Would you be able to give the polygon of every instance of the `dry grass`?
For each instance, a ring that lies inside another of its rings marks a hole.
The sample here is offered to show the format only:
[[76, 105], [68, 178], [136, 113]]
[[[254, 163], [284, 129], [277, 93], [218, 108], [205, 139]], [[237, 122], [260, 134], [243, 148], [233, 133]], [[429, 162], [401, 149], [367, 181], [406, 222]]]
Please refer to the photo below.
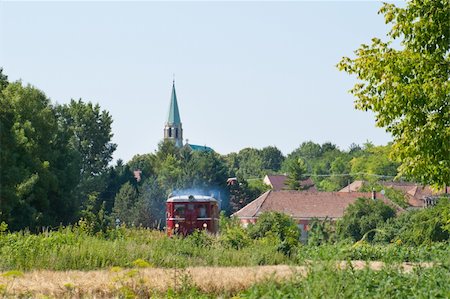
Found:
[[[295, 274], [307, 275], [307, 266], [292, 267], [284, 265], [277, 266], [239, 267], [194, 267], [183, 269], [168, 269], [156, 268], [128, 269], [112, 268], [108, 270], [86, 271], [53, 271], [43, 270], [27, 272], [17, 277], [7, 277], [4, 273], [0, 277], [0, 285], [3, 285], [4, 293], [13, 295], [26, 294], [31, 297], [37, 297], [48, 296], [58, 298], [79, 298], [83, 297], [106, 298], [116, 297], [128, 290], [132, 290], [133, 294], [138, 295], [142, 292], [143, 297], [158, 294], [163, 295], [169, 288], [180, 289], [187, 284], [194, 285], [203, 292], [216, 295], [225, 293], [232, 294], [248, 288], [255, 283], [268, 278], [279, 280], [288, 278]], [[381, 262], [352, 261], [351, 266], [356, 269], [362, 269], [367, 266], [374, 270], [379, 270], [385, 265]], [[409, 272], [417, 264], [405, 263], [401, 265], [403, 271]], [[342, 269], [349, 266], [348, 262], [338, 262], [337, 267]], [[431, 263], [421, 263], [420, 267], [432, 267]]]
[[152, 293], [165, 293], [169, 288], [178, 289], [183, 288], [183, 283], [193, 284], [203, 292], [216, 294], [223, 293], [233, 293], [247, 288], [256, 282], [271, 277], [278, 279], [290, 277], [296, 271], [305, 271], [300, 267], [293, 268], [288, 266], [281, 265], [279, 266], [242, 267], [195, 267], [183, 269], [168, 269], [156, 268], [134, 269], [123, 269], [113, 268], [109, 270], [85, 271], [51, 271], [43, 270], [27, 272], [23, 276], [14, 278], [0, 277], [0, 284], [8, 286], [7, 293], [12, 294], [29, 294], [35, 297], [42, 295], [58, 298], [65, 297], [93, 297], [100, 298], [117, 296], [124, 287], [135, 291], [141, 288], [148, 290]]

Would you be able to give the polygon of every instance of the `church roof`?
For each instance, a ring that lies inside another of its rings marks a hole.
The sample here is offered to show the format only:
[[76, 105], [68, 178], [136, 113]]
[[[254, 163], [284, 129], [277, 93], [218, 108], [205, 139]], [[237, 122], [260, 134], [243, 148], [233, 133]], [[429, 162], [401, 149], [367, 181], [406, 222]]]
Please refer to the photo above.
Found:
[[173, 84], [171, 98], [170, 105], [168, 114], [167, 123], [170, 124], [180, 124], [181, 122], [179, 111], [176, 94], [174, 81]]
[[213, 150], [212, 148], [205, 145], [205, 146], [198, 145], [192, 144], [185, 144], [190, 147], [191, 150], [196, 151], [212, 152]]

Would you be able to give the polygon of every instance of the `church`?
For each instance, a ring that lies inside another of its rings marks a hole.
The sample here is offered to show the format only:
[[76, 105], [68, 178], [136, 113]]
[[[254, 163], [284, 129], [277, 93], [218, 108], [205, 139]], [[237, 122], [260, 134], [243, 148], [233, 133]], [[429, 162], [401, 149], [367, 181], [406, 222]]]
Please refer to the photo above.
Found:
[[190, 144], [189, 143], [183, 144], [183, 131], [182, 124], [179, 111], [177, 99], [175, 88], [175, 83], [173, 80], [172, 90], [169, 109], [166, 123], [164, 129], [164, 140], [169, 140], [174, 142], [177, 147], [187, 147], [194, 151], [210, 152], [214, 150], [206, 145], [205, 146]]

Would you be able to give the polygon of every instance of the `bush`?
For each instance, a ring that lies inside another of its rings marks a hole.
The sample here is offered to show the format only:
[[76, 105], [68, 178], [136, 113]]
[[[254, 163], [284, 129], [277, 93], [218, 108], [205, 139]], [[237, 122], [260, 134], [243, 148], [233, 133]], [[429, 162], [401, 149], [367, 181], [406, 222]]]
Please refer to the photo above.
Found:
[[337, 222], [337, 232], [341, 239], [351, 238], [354, 241], [360, 241], [365, 235], [370, 242], [372, 240], [375, 234], [375, 230], [384, 223], [385, 223], [387, 219], [395, 217], [395, 212], [393, 208], [385, 204], [381, 201], [364, 198], [359, 198], [355, 203], [350, 205], [346, 210], [342, 219]]
[[278, 241], [278, 249], [286, 254], [290, 254], [292, 249], [297, 246], [299, 242], [300, 232], [294, 220], [290, 217], [283, 213], [273, 212], [263, 212], [258, 218], [256, 224], [248, 226], [249, 234], [250, 238], [258, 239], [269, 236], [275, 236]]
[[318, 219], [312, 219], [308, 226], [309, 226], [308, 237], [308, 244], [313, 245], [319, 245], [332, 242], [335, 240], [335, 226], [333, 222], [329, 219], [320, 220]]

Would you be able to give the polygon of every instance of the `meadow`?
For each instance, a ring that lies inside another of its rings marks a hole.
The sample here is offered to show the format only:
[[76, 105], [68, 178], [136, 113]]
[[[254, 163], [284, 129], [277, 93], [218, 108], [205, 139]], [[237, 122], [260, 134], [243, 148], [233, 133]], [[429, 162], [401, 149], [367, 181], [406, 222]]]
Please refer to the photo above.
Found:
[[429, 245], [409, 246], [400, 243], [380, 244], [342, 242], [317, 246], [298, 244], [287, 254], [280, 251], [276, 239], [269, 237], [251, 240], [237, 249], [224, 234], [215, 236], [200, 231], [185, 238], [177, 237], [167, 237], [163, 232], [147, 229], [122, 227], [91, 235], [81, 226], [69, 226], [53, 231], [45, 231], [38, 234], [32, 234], [26, 231], [0, 234], [0, 291], [3, 296], [35, 297], [39, 294], [56, 298], [63, 294], [66, 298], [103, 297], [145, 298], [150, 297], [187, 297], [296, 298], [300, 297], [323, 298], [350, 297], [359, 298], [367, 296], [380, 298], [391, 297], [403, 298], [410, 297], [450, 297], [450, 245], [446, 242], [436, 242]]

